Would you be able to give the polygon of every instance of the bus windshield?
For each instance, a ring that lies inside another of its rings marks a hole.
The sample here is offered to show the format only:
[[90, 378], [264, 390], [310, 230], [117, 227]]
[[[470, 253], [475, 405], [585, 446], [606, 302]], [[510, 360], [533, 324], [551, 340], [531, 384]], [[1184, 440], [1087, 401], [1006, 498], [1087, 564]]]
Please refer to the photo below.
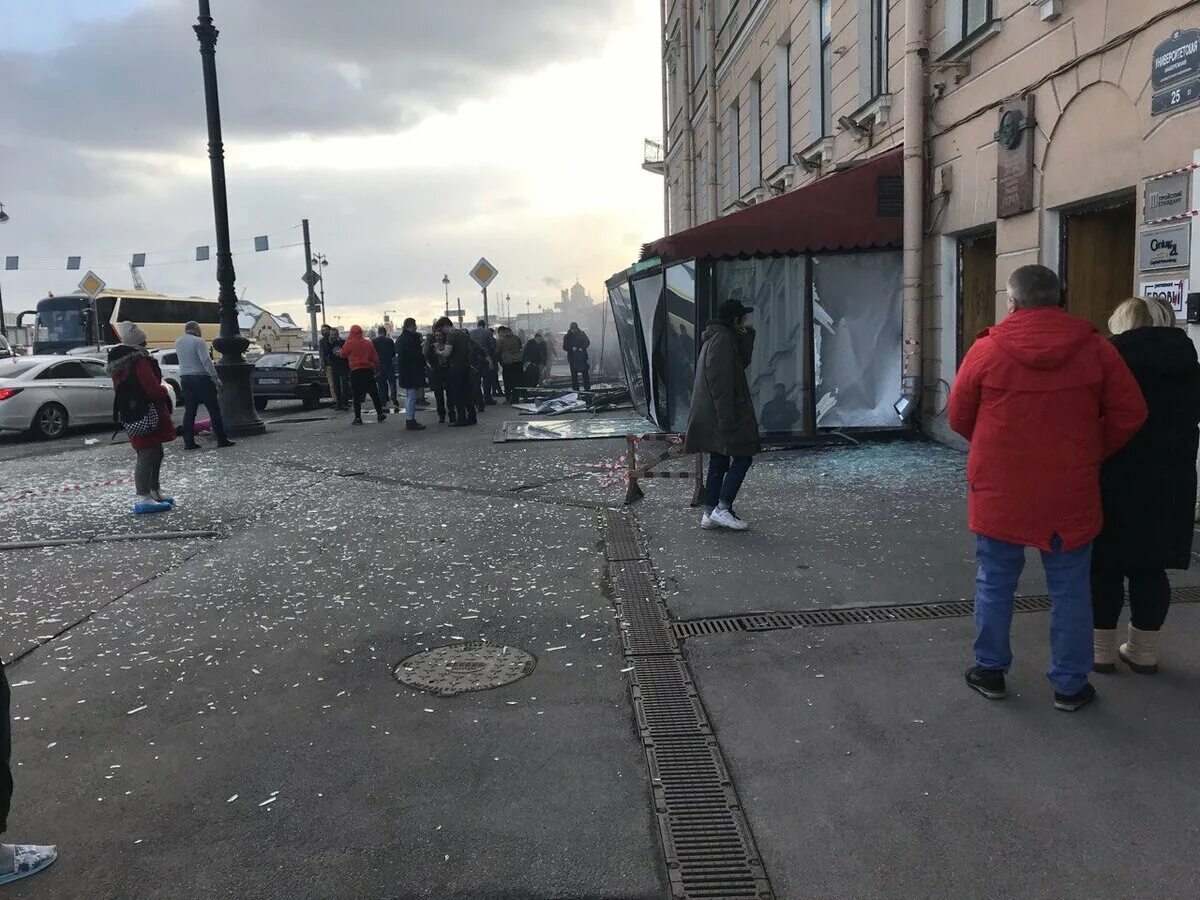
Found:
[[71, 348], [86, 345], [90, 339], [86, 314], [86, 301], [76, 297], [50, 298], [40, 301], [37, 305], [36, 332], [36, 344], [39, 352], [61, 352]]

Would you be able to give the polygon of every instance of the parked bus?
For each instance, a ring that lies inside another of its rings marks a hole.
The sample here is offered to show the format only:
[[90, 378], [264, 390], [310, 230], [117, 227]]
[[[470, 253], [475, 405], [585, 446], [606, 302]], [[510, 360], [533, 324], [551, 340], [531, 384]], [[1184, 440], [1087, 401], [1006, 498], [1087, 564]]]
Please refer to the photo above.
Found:
[[116, 328], [118, 322], [133, 321], [146, 333], [150, 349], [171, 347], [182, 334], [185, 323], [192, 320], [211, 327], [206, 330], [210, 338], [215, 336], [220, 321], [218, 301], [193, 297], [179, 298], [146, 291], [105, 289], [93, 302], [83, 293], [48, 297], [37, 302], [36, 310], [22, 313], [18, 321], [29, 315], [35, 315], [34, 354], [64, 354], [76, 348], [97, 347], [119, 343], [120, 335]]

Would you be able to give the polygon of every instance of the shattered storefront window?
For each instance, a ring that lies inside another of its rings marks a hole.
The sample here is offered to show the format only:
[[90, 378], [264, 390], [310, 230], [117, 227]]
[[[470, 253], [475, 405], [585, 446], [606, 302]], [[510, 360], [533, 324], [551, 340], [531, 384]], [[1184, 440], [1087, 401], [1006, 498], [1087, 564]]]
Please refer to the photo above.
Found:
[[716, 291], [713, 306], [732, 296], [755, 309], [750, 321], [757, 332], [753, 357], [747, 375], [761, 430], [764, 434], [801, 434], [811, 432], [807, 414], [810, 404], [806, 389], [809, 368], [805, 332], [807, 257], [793, 256], [761, 259], [719, 261], [716, 265]]
[[663, 274], [657, 273], [632, 280], [633, 301], [642, 337], [642, 345], [646, 353], [646, 384], [648, 396], [646, 411], [653, 422], [661, 427], [666, 424], [666, 364], [663, 339], [664, 319], [662, 308]]
[[669, 267], [666, 271], [666, 331], [667, 391], [669, 423], [665, 423], [670, 432], [681, 433], [686, 429], [694, 384], [696, 355], [696, 264], [695, 261]]
[[622, 283], [610, 289], [609, 294], [617, 336], [630, 395], [634, 408], [644, 412], [648, 407], [641, 348], [635, 323], [631, 295], [628, 283]]
[[890, 427], [896, 424], [894, 405], [900, 382], [901, 352], [901, 253], [881, 252], [813, 257], [813, 334], [818, 427]]

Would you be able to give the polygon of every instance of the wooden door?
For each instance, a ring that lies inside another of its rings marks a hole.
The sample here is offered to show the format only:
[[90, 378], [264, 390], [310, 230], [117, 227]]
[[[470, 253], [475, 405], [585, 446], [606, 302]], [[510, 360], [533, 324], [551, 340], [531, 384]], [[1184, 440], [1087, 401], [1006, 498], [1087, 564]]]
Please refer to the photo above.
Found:
[[1069, 216], [1066, 220], [1066, 290], [1068, 311], [1092, 322], [1104, 334], [1108, 334], [1107, 321], [1116, 306], [1132, 294], [1135, 270], [1136, 234], [1136, 217], [1134, 205], [1130, 204], [1117, 207]]
[[996, 237], [994, 232], [960, 239], [959, 244], [959, 326], [958, 343], [960, 364], [980, 332], [995, 323], [996, 296]]

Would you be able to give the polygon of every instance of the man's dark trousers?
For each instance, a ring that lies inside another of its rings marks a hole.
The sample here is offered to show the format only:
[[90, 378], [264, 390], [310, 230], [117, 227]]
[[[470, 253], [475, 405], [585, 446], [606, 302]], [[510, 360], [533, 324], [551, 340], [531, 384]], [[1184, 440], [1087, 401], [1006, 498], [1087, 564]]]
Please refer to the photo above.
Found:
[[3, 665], [0, 663], [0, 834], [6, 830], [7, 817], [10, 807], [13, 785], [10, 768], [11, 740], [10, 692]]
[[211, 378], [206, 375], [183, 375], [181, 379], [181, 385], [184, 396], [185, 413], [182, 425], [182, 433], [185, 446], [195, 445], [194, 424], [198, 407], [203, 403], [211, 419], [213, 430], [219, 441], [225, 442], [227, 439], [215, 384]]

